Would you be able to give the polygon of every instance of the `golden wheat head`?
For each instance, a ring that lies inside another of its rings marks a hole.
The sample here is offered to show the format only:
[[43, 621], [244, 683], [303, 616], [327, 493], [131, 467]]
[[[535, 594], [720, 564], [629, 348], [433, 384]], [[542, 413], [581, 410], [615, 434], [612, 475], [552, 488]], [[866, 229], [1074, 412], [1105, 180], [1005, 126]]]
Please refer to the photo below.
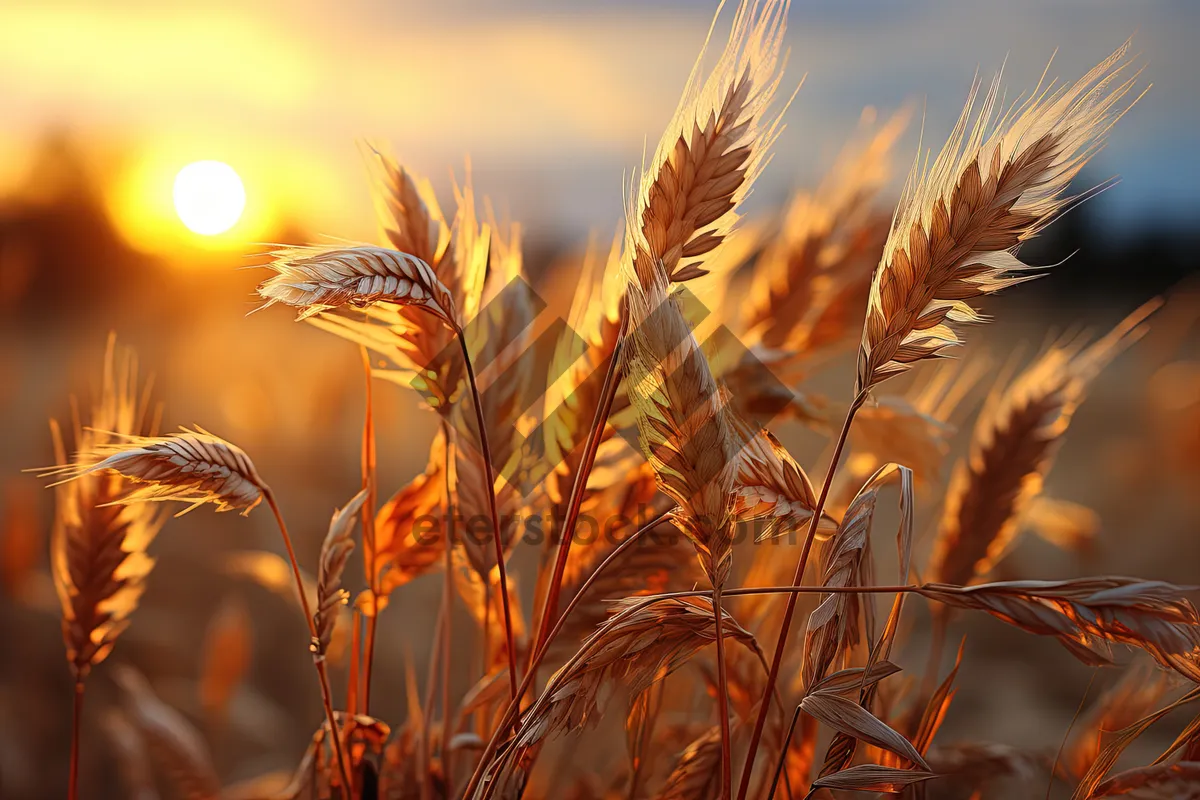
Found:
[[992, 123], [998, 100], [999, 79], [993, 83], [968, 134], [969, 122], [978, 86], [974, 88], [950, 139], [932, 166], [921, 175], [914, 165], [872, 282], [858, 364], [857, 389], [860, 393], [959, 342], [956, 326], [982, 320], [968, 301], [1030, 279], [1029, 267], [1017, 258], [1014, 249], [1051, 221], [1071, 200], [1064, 196], [1070, 182], [1102, 145], [1109, 129], [1128, 106], [1122, 102], [1134, 85], [1137, 75], [1120, 82], [1128, 43], [1071, 86], [1038, 88], [1027, 101]]
[[363, 245], [352, 247], [313, 246], [282, 248], [273, 252], [273, 260], [268, 266], [277, 273], [260, 284], [256, 291], [266, 302], [263, 307], [280, 303], [301, 309], [298, 320], [321, 312], [347, 305], [361, 307], [381, 302], [405, 306], [418, 306], [429, 311], [453, 327], [457, 325], [457, 311], [450, 292], [427, 263], [414, 256], [385, 248]]
[[78, 454], [75, 463], [44, 472], [42, 476], [61, 476], [63, 484], [106, 471], [121, 475], [134, 484], [133, 490], [108, 502], [114, 504], [128, 504], [151, 501], [179, 501], [192, 504], [180, 514], [206, 503], [214, 503], [219, 511], [240, 510], [244, 515], [260, 503], [267, 488], [247, 454], [240, 448], [200, 428], [193, 429], [181, 428], [180, 432], [168, 436], [150, 437], [125, 435], [118, 441], [100, 444]]
[[628, 391], [637, 415], [639, 437], [644, 454], [655, 470], [660, 489], [680, 507], [671, 516], [696, 547], [703, 567], [715, 587], [723, 584], [731, 569], [736, 439], [725, 392], [717, 385], [707, 360], [684, 317], [678, 299], [669, 295], [665, 275], [652, 275], [646, 292], [633, 280], [627, 290], [632, 346], [627, 363]]
[[769, 149], [778, 134], [780, 115], [770, 110], [781, 76], [782, 42], [786, 24], [787, 0], [743, 0], [734, 18], [731, 33], [723, 53], [706, 80], [699, 79], [703, 50], [692, 72], [679, 105], [658, 146], [650, 167], [640, 177], [638, 189], [626, 209], [626, 252], [643, 287], [655, 273], [679, 282], [704, 275], [700, 258], [718, 247], [736, 223], [736, 210], [767, 161]]
[[1088, 346], [1086, 337], [1077, 336], [1053, 346], [1015, 380], [1004, 393], [994, 398], [979, 418], [973, 435], [969, 458], [956, 466], [947, 493], [943, 518], [931, 560], [930, 574], [935, 581], [964, 585], [989, 572], [1014, 541], [1024, 511], [1039, 493], [1074, 413], [1085, 397], [1089, 384], [1109, 361], [1145, 334], [1144, 320], [1162, 304], [1156, 300], [1142, 306], [1106, 335]]
[[[77, 680], [83, 680], [91, 668], [106, 658], [138, 605], [154, 561], [146, 552], [162, 524], [163, 515], [153, 508], [112, 506], [121, 494], [121, 480], [114, 476], [98, 475], [60, 485], [56, 493], [56, 513], [51, 545], [51, 570], [62, 608], [64, 637], [68, 659]], [[90, 427], [75, 431], [76, 446], [84, 451], [102, 445], [114, 437], [105, 430], [122, 436], [150, 432], [155, 424], [147, 418], [148, 393], [139, 384], [136, 358], [131, 350], [116, 346], [115, 336], [108, 339], [100, 396], [91, 409]], [[66, 461], [65, 450], [57, 424], [52, 426], [59, 461]]]

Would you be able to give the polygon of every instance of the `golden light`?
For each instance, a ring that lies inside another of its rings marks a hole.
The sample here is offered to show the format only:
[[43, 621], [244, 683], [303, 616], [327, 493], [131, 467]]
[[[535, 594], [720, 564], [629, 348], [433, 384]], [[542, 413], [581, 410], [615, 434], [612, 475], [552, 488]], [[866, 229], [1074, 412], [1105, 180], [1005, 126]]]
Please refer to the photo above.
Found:
[[182, 168], [176, 176], [173, 188], [174, 205], [179, 218], [188, 229], [198, 234], [212, 236], [226, 232], [238, 222], [245, 208], [246, 196], [242, 181], [234, 169], [224, 162], [208, 160], [191, 163]]

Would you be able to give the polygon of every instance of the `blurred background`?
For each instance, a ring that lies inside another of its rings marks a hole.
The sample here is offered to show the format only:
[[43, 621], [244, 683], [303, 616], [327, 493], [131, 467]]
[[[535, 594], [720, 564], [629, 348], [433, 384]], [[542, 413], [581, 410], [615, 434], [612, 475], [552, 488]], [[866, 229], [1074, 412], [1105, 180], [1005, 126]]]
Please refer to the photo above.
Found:
[[[65, 784], [70, 684], [45, 560], [54, 498], [21, 469], [53, 462], [47, 418], [70, 419], [70, 395], [87, 398], [98, 379], [107, 332], [136, 349], [164, 404], [166, 426], [198, 423], [246, 448], [277, 492], [311, 566], [331, 509], [357, 491], [364, 386], [356, 348], [274, 311], [248, 317], [261, 243], [309, 241], [324, 235], [374, 241], [377, 229], [360, 142], [384, 143], [406, 166], [430, 178], [446, 205], [467, 171], [499, 215], [525, 226], [525, 261], [536, 288], [565, 315], [562, 270], [593, 233], [606, 243], [620, 218], [624, 183], [668, 122], [712, 17], [712, 1], [452, 0], [431, 4], [391, 0], [172, 3], [114, 0], [101, 4], [4, 0], [0, 19], [0, 590], [0, 797], [61, 798]], [[1103, 523], [1085, 564], [1035, 543], [1013, 555], [1011, 572], [1032, 577], [1111, 571], [1193, 583], [1200, 581], [1196, 484], [1199, 434], [1195, 273], [1200, 234], [1199, 102], [1200, 6], [1188, 0], [1023, 2], [796, 2], [789, 16], [790, 81], [804, 81], [747, 214], [769, 220], [795, 188], [815, 185], [863, 114], [917, 110], [896, 152], [890, 204], [919, 145], [941, 147], [977, 72], [986, 79], [1004, 64], [1009, 100], [1034, 84], [1053, 55], [1050, 74], [1073, 80], [1131, 36], [1152, 89], [1121, 123], [1085, 175], [1090, 186], [1120, 175], [1120, 182], [1059, 222], [1026, 253], [1035, 264], [1069, 260], [1047, 279], [1011, 292], [987, 306], [1002, 319], [979, 338], [1001, 354], [1026, 342], [1031, 355], [1051, 332], [1078, 323], [1108, 324], [1158, 291], [1179, 290], [1167, 322], [1110, 371], [1081, 411], [1049, 483], [1051, 492], [1093, 507]], [[198, 689], [205, 629], [219, 608], [248, 608], [252, 641], [247, 678], [224, 721], [206, 720], [218, 767], [229, 781], [293, 766], [320, 717], [299, 622], [284, 602], [221, 571], [224, 555], [239, 549], [279, 549], [267, 514], [216, 517], [206, 509], [169, 524], [151, 550], [160, 561], [141, 607], [112, 657], [147, 671], [164, 698], [204, 723]], [[1053, 744], [1064, 729], [1088, 675], [1046, 641], [1027, 645], [1062, 669], [1060, 681], [1012, 656], [1028, 639], [986, 623], [964, 675], [974, 675], [952, 713], [949, 730], [975, 730], [987, 714], [991, 738]], [[423, 468], [434, 428], [413, 392], [378, 383], [381, 492], [386, 496]], [[412, 588], [412, 611], [385, 624], [377, 692], [380, 717], [403, 716], [402, 667], [410, 655], [423, 665], [435, 613], [438, 578]], [[97, 713], [85, 724], [84, 784], [90, 797], [119, 796]], [[822, 442], [802, 431], [783, 438], [814, 461]], [[99, 677], [88, 701], [101, 710], [114, 691]], [[841, 402], [850, 384], [838, 373], [825, 388]], [[1017, 698], [1037, 717], [1002, 713]]]

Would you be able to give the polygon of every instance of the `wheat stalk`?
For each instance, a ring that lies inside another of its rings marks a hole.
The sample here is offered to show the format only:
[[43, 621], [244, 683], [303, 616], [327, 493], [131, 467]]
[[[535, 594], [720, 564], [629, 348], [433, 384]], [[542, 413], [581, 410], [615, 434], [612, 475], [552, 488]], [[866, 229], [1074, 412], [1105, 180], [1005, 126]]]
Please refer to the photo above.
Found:
[[[874, 386], [959, 342], [954, 326], [981, 319], [966, 301], [1029, 279], [1012, 249], [1039, 231], [1064, 207], [1066, 186], [1092, 156], [1121, 112], [1117, 109], [1136, 81], [1136, 76], [1113, 86], [1123, 67], [1126, 44], [1069, 88], [1037, 87], [1029, 99], [991, 124], [999, 81], [989, 90], [969, 137], [966, 133], [974, 98], [974, 91], [948, 142], [930, 169], [922, 173], [914, 166], [872, 281], [857, 366], [854, 396], [833, 449], [831, 461], [797, 566], [793, 586], [799, 586], [842, 451], [856, 415]], [[774, 689], [796, 602], [794, 594], [788, 600], [766, 688], [768, 693]], [[744, 800], [767, 713], [767, 703], [761, 703], [737, 797]]]
[[1063, 196], [1070, 182], [1102, 145], [1106, 134], [1123, 111], [1122, 100], [1135, 85], [1136, 75], [1120, 83], [1128, 42], [1073, 85], [1059, 88], [1038, 86], [1027, 101], [993, 121], [999, 90], [998, 77], [986, 94], [973, 124], [967, 130], [979, 85], [975, 86], [947, 144], [931, 167], [922, 172], [915, 163], [871, 285], [866, 322], [859, 351], [856, 394], [867, 392], [881, 381], [910, 369], [913, 363], [939, 355], [944, 348], [960, 343], [956, 326], [982, 320], [967, 302], [1029, 279], [1029, 267], [1017, 258], [1013, 248], [1042, 230], [1071, 200]]
[[[163, 501], [178, 501], [190, 504], [181, 514], [211, 502], [219, 512], [238, 508], [245, 515], [265, 499], [273, 512], [286, 547], [303, 613], [310, 632], [316, 668], [328, 719], [334, 731], [331, 694], [323, 657], [318, 656], [320, 640], [290, 536], [270, 489], [259, 475], [248, 455], [239, 447], [197, 427], [194, 431], [184, 428], [177, 434], [159, 437], [125, 436], [118, 442], [99, 444], [77, 455], [75, 463], [43, 472], [48, 476], [62, 476], [61, 484], [78, 481], [96, 473], [116, 473], [132, 483], [133, 490], [109, 502], [116, 505]], [[336, 747], [345, 788], [352, 786], [340, 748]]]

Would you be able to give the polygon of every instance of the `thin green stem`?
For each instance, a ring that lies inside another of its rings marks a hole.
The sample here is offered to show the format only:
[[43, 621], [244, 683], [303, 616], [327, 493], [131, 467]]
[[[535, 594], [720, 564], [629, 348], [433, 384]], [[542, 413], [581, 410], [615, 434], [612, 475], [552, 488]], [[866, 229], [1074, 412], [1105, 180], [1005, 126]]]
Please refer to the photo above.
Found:
[[[775, 688], [797, 603], [798, 595], [793, 593], [788, 598], [763, 696], [764, 700], [760, 705], [739, 785], [738, 800], [745, 800], [748, 792], [756, 754], [760, 743], [770, 705], [765, 700]], [[832, 456], [819, 497], [814, 508], [793, 580], [793, 586], [799, 587], [803, 581], [805, 571], [820, 520], [840, 458], [856, 413], [865, 400], [865, 394], [859, 393], [848, 410]]]
[[311, 611], [300, 570], [291, 539], [281, 512], [271, 490], [264, 486], [262, 493], [273, 513], [282, 536], [291, 566], [301, 606], [310, 634], [310, 650], [313, 655], [313, 662], [319, 678], [324, 708], [343, 785], [343, 794], [348, 798], [352, 797], [353, 787], [345, 757], [333, 707], [331, 690], [323, 654], [319, 653], [320, 643], [314, 617]]
[[517, 698], [517, 683], [518, 677], [503, 542], [495, 495], [495, 479], [482, 404], [472, 363], [464, 332], [461, 327], [456, 327], [456, 334], [462, 352], [478, 428], [480, 446], [485, 473], [486, 491], [493, 530], [493, 537], [499, 580], [499, 587], [506, 640], [510, 690], [513, 700]]

